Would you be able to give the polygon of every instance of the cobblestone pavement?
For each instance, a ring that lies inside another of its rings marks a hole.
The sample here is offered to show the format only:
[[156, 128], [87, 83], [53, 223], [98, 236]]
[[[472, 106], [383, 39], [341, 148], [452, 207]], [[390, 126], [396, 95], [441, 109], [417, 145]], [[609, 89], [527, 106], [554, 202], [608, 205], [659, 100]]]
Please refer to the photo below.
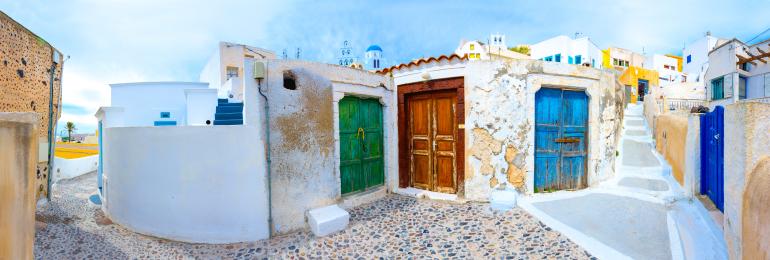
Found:
[[95, 189], [95, 174], [92, 173], [54, 185], [53, 201], [37, 212], [35, 255], [37, 259], [241, 259], [365, 258], [459, 258], [568, 259], [588, 259], [593, 257], [562, 235], [546, 226], [519, 208], [503, 213], [489, 211], [487, 203], [450, 204], [391, 195], [382, 200], [359, 207], [351, 211], [351, 224], [347, 229], [324, 238], [317, 238], [308, 232], [297, 232], [262, 241], [220, 245], [181, 243], [137, 234], [109, 221], [98, 208], [86, 200]]

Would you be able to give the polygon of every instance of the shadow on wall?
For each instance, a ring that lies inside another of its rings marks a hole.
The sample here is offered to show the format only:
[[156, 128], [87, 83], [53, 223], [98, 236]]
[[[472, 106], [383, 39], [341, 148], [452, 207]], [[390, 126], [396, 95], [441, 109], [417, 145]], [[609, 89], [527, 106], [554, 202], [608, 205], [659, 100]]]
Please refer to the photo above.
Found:
[[770, 205], [770, 193], [767, 192], [770, 190], [770, 157], [764, 156], [756, 166], [747, 180], [747, 186], [744, 195], [743, 222], [743, 255], [744, 259], [770, 259]]

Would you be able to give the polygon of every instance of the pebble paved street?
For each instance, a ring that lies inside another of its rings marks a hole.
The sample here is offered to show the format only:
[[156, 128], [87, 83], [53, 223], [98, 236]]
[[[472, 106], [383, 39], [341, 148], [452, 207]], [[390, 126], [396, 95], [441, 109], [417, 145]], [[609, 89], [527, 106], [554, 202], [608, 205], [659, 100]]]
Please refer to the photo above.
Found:
[[177, 242], [137, 234], [109, 221], [98, 208], [86, 200], [95, 189], [95, 174], [91, 173], [72, 180], [67, 180], [54, 185], [53, 202], [37, 212], [35, 255], [37, 259], [250, 259], [380, 258], [474, 258], [478, 259], [497, 258], [524, 259], [592, 259], [589, 254], [562, 235], [546, 226], [519, 208], [502, 213], [489, 211], [488, 204], [479, 203], [451, 204], [392, 195], [382, 200], [351, 210], [351, 223], [347, 229], [324, 238], [316, 238], [309, 232], [297, 232], [263, 241], [220, 245], [196, 244]]

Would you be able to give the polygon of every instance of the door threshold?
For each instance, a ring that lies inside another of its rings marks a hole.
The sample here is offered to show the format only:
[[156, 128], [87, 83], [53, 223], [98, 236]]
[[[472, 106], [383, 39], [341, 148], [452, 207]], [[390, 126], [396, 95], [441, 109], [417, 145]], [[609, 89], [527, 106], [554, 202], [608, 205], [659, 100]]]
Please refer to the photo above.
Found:
[[465, 203], [465, 200], [454, 194], [443, 193], [424, 190], [412, 187], [405, 188], [397, 188], [394, 193], [401, 195], [406, 196], [417, 198], [423, 198], [432, 200], [443, 201], [458, 203]]
[[347, 210], [366, 204], [370, 203], [383, 198], [387, 195], [387, 190], [384, 184], [379, 186], [374, 187], [361, 192], [357, 192], [352, 194], [341, 195], [341, 201], [340, 206]]

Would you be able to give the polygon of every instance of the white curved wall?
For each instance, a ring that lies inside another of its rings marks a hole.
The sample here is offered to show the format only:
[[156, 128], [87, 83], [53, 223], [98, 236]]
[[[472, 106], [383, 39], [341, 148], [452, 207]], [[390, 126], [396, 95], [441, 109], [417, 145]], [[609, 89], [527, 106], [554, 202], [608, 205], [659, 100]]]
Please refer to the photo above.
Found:
[[106, 213], [113, 221], [139, 233], [180, 241], [206, 243], [225, 243], [261, 240], [269, 237], [264, 148], [258, 127], [240, 126], [184, 126], [162, 127], [121, 127], [104, 129], [104, 183], [103, 206]]
[[98, 166], [98, 155], [85, 156], [87, 157], [71, 159], [66, 159], [58, 157], [54, 157], [54, 171], [52, 175], [54, 183], [60, 180], [73, 178], [93, 171], [96, 171]]

